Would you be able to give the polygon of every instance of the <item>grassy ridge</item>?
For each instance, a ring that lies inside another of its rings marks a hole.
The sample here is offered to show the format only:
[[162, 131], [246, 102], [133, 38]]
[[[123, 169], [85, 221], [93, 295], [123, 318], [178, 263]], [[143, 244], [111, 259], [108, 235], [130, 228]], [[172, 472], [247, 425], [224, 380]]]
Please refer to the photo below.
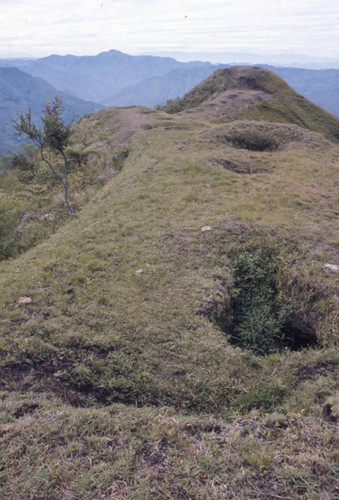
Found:
[[[122, 171], [94, 192], [75, 220], [68, 221], [44, 242], [14, 260], [0, 263], [0, 347], [3, 449], [3, 498], [177, 498], [271, 498], [272, 490], [281, 498], [326, 498], [326, 494], [335, 495], [335, 445], [333, 415], [324, 413], [325, 404], [332, 404], [335, 416], [337, 400], [336, 273], [323, 266], [334, 262], [339, 238], [335, 226], [337, 192], [333, 183], [338, 161], [338, 148], [314, 133], [277, 127], [274, 137], [284, 145], [273, 150], [254, 150], [237, 141], [256, 129], [252, 122], [235, 122], [229, 127], [201, 119], [195, 120], [140, 108], [105, 110], [78, 123], [74, 141], [85, 146], [89, 140], [101, 142], [108, 159], [112, 153], [111, 145], [129, 148]], [[303, 319], [315, 329], [319, 342], [317, 348], [299, 351], [284, 350], [265, 357], [233, 345], [215, 320], [217, 313], [227, 311], [238, 291], [234, 273], [238, 254], [270, 248], [278, 255], [277, 283], [280, 298], [291, 302]], [[263, 124], [259, 131], [265, 135], [275, 124]], [[19, 304], [19, 297], [30, 297], [31, 303]]]
[[[192, 160], [195, 148], [186, 148], [187, 164], [181, 151], [176, 154], [175, 141], [184, 134], [182, 130], [163, 133], [160, 128], [137, 135], [131, 143], [131, 153], [121, 174], [106, 185], [91, 203], [84, 208], [80, 218], [68, 224], [44, 244], [11, 264], [4, 264], [2, 287], [8, 292], [2, 296], [5, 312], [4, 334], [10, 324], [11, 337], [6, 339], [3, 347], [9, 364], [24, 364], [35, 363], [39, 380], [43, 383], [56, 372], [63, 383], [99, 387], [113, 400], [153, 402], [157, 400], [182, 405], [208, 404], [214, 396], [218, 407], [234, 397], [231, 390], [227, 397], [223, 385], [231, 382], [229, 356], [235, 357], [235, 366], [244, 355], [237, 351], [230, 353], [226, 337], [197, 312], [212, 293], [216, 282], [226, 281], [225, 289], [232, 287], [230, 247], [238, 249], [257, 232], [257, 240], [273, 239], [270, 226], [280, 226], [280, 232], [298, 231], [300, 241], [304, 233], [304, 245], [310, 246], [329, 229], [330, 221], [325, 223], [330, 199], [327, 174], [323, 181], [327, 194], [325, 218], [321, 218], [321, 183], [316, 184], [319, 223], [308, 222], [310, 209], [305, 210], [310, 194], [306, 186], [302, 189], [302, 178], [310, 178], [302, 167], [298, 169], [296, 152], [276, 153], [282, 157], [293, 154], [296, 178], [290, 179], [282, 167], [276, 167], [273, 173], [253, 178], [251, 185], [246, 177], [228, 171], [202, 158], [203, 146], [199, 147], [200, 160]], [[327, 274], [322, 268], [323, 254], [305, 286], [306, 290]], [[208, 376], [210, 358], [220, 365], [221, 388]], [[16, 307], [16, 301], [21, 295], [33, 298], [32, 306]], [[153, 162], [142, 150], [146, 135], [153, 154]], [[248, 370], [238, 369], [249, 381], [253, 374], [249, 362]], [[241, 242], [236, 224], [245, 220]], [[288, 242], [280, 235], [279, 243], [288, 253]], [[329, 337], [324, 325], [319, 325], [319, 336]], [[214, 230], [203, 234], [200, 229], [208, 223]], [[254, 187], [256, 192], [249, 201], [248, 190]], [[212, 335], [206, 344], [206, 324]], [[313, 163], [307, 165], [311, 170], [317, 159], [312, 149]], [[306, 152], [302, 149], [300, 159], [304, 165]], [[169, 345], [173, 353], [168, 359], [166, 353]], [[41, 379], [40, 364], [47, 374]], [[215, 387], [216, 394], [205, 390], [211, 386]], [[305, 218], [301, 231], [300, 217]], [[22, 268], [18, 274], [18, 265], [22, 261]], [[270, 198], [266, 197], [268, 182]]]
[[[198, 114], [208, 107], [217, 106], [217, 116], [226, 102], [230, 110], [226, 115], [218, 116], [221, 121], [246, 120], [260, 120], [282, 123], [293, 123], [305, 128], [322, 134], [333, 142], [338, 143], [339, 139], [339, 130], [338, 119], [298, 94], [283, 80], [275, 74], [265, 69], [247, 66], [238, 66], [219, 70], [189, 92], [182, 98], [169, 102], [161, 109], [170, 113], [186, 112]], [[233, 100], [237, 101], [247, 95], [250, 100], [238, 109], [232, 104]]]

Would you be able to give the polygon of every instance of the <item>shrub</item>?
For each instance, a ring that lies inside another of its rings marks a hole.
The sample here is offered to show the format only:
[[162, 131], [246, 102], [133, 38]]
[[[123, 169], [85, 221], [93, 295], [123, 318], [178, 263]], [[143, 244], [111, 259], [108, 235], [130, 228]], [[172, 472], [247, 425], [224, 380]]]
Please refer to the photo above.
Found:
[[124, 148], [114, 154], [112, 158], [112, 162], [115, 170], [120, 171], [122, 170], [125, 159], [128, 157], [129, 153], [128, 149], [126, 148]]
[[278, 256], [271, 250], [264, 249], [253, 253], [248, 251], [240, 254], [237, 258], [235, 264], [235, 285], [236, 293], [231, 302], [231, 306], [233, 318], [231, 329], [232, 341], [244, 348], [249, 348], [260, 354], [267, 354], [276, 351], [289, 344], [290, 340], [286, 338], [283, 332], [283, 328], [286, 318], [291, 311], [291, 307], [283, 303], [280, 297], [277, 279], [279, 260]]

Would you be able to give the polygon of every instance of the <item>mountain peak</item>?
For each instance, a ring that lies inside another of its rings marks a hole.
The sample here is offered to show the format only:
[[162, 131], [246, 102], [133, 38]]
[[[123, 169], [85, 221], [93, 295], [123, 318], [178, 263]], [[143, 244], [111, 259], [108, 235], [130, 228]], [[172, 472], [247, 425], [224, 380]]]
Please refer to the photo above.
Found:
[[236, 89], [259, 90], [270, 93], [282, 86], [289, 87], [286, 83], [272, 72], [264, 68], [253, 66], [234, 66], [219, 69], [210, 76], [204, 83], [206, 85], [211, 86], [215, 92], [220, 92], [236, 88]]
[[248, 66], [233, 66], [219, 69], [189, 92], [182, 98], [184, 108], [189, 107], [193, 107], [202, 103], [208, 100], [214, 99], [219, 95], [229, 91], [257, 91], [272, 95], [284, 91], [293, 92], [286, 82], [272, 72], [264, 68]]
[[286, 82], [274, 73], [266, 68], [247, 66], [231, 66], [233, 67], [219, 69], [181, 98], [169, 102], [162, 109], [169, 113], [176, 113], [181, 112], [188, 113], [190, 118], [203, 121], [208, 120], [217, 120], [221, 122], [229, 122], [235, 120], [254, 120], [272, 122], [292, 123], [315, 132], [319, 132], [334, 142], [339, 142], [339, 120], [294, 91]]

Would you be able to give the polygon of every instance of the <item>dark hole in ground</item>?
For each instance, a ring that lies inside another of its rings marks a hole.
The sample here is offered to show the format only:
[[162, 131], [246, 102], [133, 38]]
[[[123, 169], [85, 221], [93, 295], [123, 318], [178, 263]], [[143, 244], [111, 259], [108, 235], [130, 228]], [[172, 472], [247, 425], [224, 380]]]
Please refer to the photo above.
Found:
[[339, 368], [339, 363], [332, 361], [322, 361], [309, 365], [300, 367], [297, 371], [296, 376], [297, 380], [296, 385], [298, 385], [304, 381], [312, 379], [318, 376], [326, 376], [330, 373], [337, 373]]
[[282, 332], [285, 338], [289, 340], [291, 349], [298, 350], [309, 346], [316, 345], [318, 342], [317, 336], [315, 330], [303, 320], [301, 316], [296, 313], [291, 313], [285, 320], [282, 326]]
[[270, 131], [264, 130], [233, 130], [223, 139], [230, 143], [237, 148], [244, 149], [251, 151], [257, 151], [262, 152], [267, 151], [271, 152], [279, 150], [280, 145], [280, 141]]
[[293, 350], [299, 350], [303, 348], [316, 345], [318, 341], [314, 328], [297, 312], [299, 304], [283, 301], [278, 279], [279, 259], [278, 255], [268, 248], [255, 252], [246, 251], [242, 253], [235, 259], [234, 282], [234, 288], [235, 292], [231, 299], [225, 302], [224, 307], [220, 308], [220, 303], [217, 309], [212, 311], [211, 317], [230, 338], [231, 343], [246, 349], [250, 349], [260, 356], [280, 351], [285, 348]]
[[25, 414], [29, 414], [34, 413], [35, 410], [39, 408], [39, 405], [34, 403], [32, 404], [24, 404], [14, 411], [13, 415], [15, 418], [19, 418], [25, 415]]
[[255, 164], [245, 163], [235, 163], [229, 160], [221, 158], [218, 158], [211, 161], [220, 165], [224, 168], [230, 171], [241, 174], [248, 174], [267, 173], [271, 173], [271, 170], [259, 166]]

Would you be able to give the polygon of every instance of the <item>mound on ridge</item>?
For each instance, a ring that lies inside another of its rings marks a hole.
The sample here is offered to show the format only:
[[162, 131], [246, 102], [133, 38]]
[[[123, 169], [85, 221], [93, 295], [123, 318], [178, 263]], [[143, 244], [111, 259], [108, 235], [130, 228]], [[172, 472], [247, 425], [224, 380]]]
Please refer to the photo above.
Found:
[[219, 120], [225, 122], [239, 119], [272, 121], [273, 122], [292, 123], [316, 132], [319, 132], [332, 141], [338, 143], [339, 137], [338, 120], [333, 116], [312, 103], [289, 87], [287, 83], [271, 71], [259, 67], [243, 66], [234, 66], [232, 67], [218, 70], [182, 98], [170, 102], [161, 109], [171, 113], [183, 113], [195, 119]]
[[331, 144], [326, 140], [322, 134], [312, 132], [293, 124], [278, 124], [273, 122], [259, 121], [237, 120], [223, 125], [217, 126], [202, 132], [200, 136], [210, 141], [232, 145], [237, 148], [260, 152], [269, 151], [273, 152], [290, 148], [313, 148], [331, 149]]

